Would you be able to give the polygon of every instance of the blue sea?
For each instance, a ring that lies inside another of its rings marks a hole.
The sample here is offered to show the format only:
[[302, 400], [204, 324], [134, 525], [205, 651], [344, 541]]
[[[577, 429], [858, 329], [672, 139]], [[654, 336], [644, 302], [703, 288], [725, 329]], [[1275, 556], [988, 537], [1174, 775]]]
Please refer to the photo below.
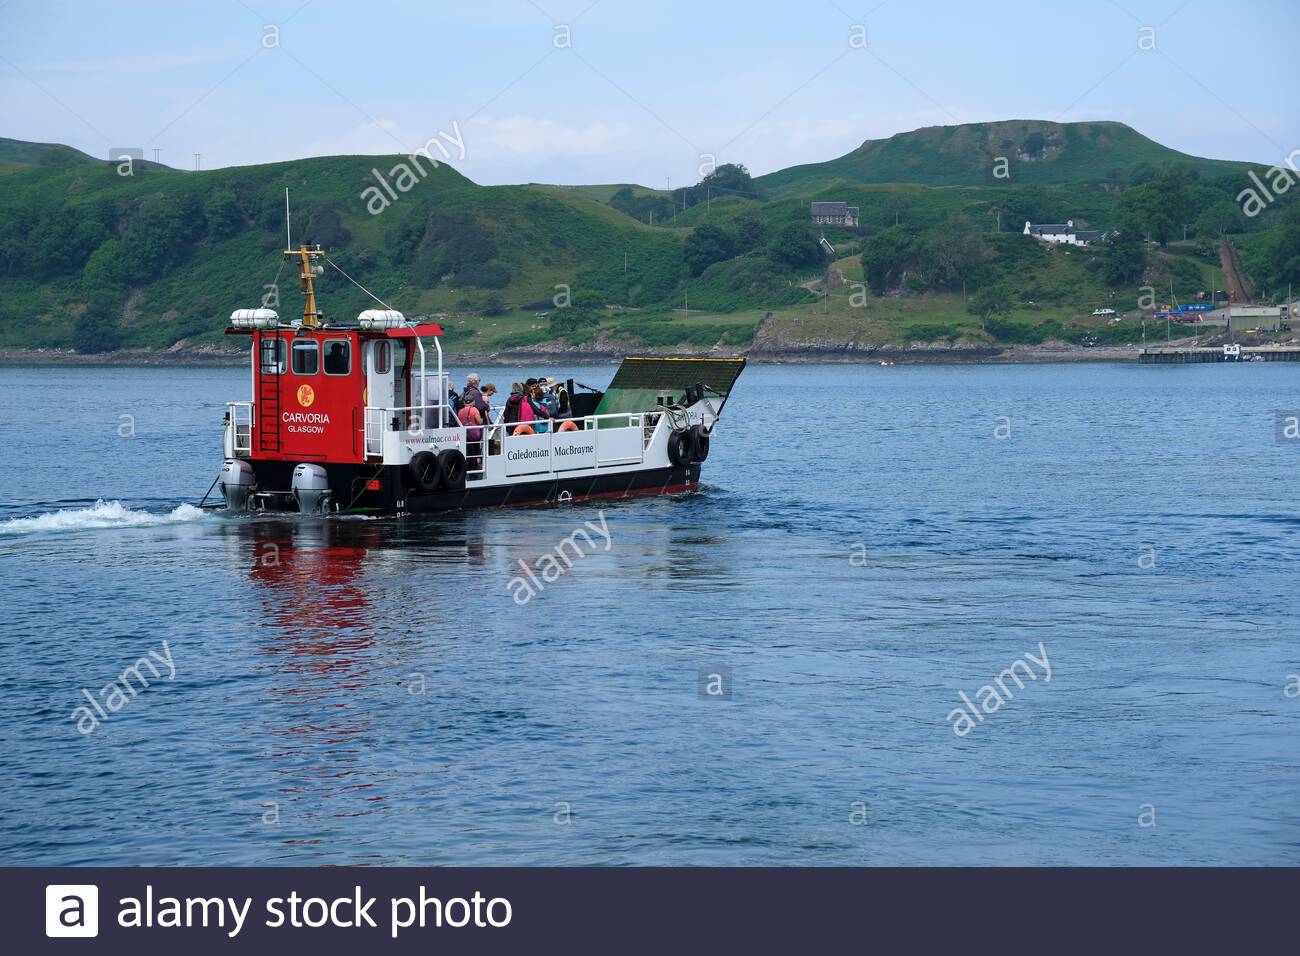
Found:
[[[1286, 365], [1118, 366], [753, 366], [738, 380], [696, 495], [392, 520], [231, 517], [194, 508], [220, 467], [223, 403], [248, 397], [246, 369], [0, 368], [0, 537], [1, 865], [441, 865], [1300, 864], [1300, 445], [1275, 439], [1276, 412], [1300, 407], [1300, 366]], [[513, 579], [583, 527], [595, 545], [521, 603]], [[613, 368], [555, 369], [603, 386]], [[484, 379], [508, 385], [518, 370], [486, 369]]]

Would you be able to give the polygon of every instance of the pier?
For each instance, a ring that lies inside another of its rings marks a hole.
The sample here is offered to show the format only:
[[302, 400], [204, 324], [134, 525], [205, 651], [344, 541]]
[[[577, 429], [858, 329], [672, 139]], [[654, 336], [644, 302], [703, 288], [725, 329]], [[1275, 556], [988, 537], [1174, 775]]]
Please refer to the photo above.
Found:
[[1300, 362], [1300, 345], [1264, 345], [1260, 346], [1227, 346], [1142, 348], [1139, 353], [1139, 362], [1143, 364], [1177, 364], [1242, 361], [1279, 361]]

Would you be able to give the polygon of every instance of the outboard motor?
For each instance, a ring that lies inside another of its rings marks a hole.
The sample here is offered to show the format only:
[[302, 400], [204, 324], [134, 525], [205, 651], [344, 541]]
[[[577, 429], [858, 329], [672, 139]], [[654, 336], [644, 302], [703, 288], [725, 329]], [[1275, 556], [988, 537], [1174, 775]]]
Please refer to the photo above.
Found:
[[238, 459], [227, 459], [223, 464], [219, 478], [219, 485], [228, 509], [232, 511], [242, 511], [246, 509], [249, 497], [255, 484], [255, 476], [252, 466], [246, 461]]
[[309, 463], [300, 463], [295, 467], [292, 478], [291, 491], [301, 513], [307, 514], [324, 512], [328, 510], [331, 495], [326, 470], [321, 465]]

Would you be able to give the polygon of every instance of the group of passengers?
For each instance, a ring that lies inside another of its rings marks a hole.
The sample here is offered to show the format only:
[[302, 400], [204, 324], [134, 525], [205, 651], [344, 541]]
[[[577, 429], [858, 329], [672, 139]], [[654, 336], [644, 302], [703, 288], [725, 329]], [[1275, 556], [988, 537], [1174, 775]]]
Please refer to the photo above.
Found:
[[567, 388], [553, 377], [545, 378], [540, 377], [514, 383], [501, 417], [512, 435], [542, 434], [554, 427], [557, 432], [577, 430], [578, 424], [573, 419], [571, 400]]
[[[574, 421], [570, 394], [565, 385], [552, 377], [537, 377], [514, 383], [504, 406], [499, 410], [493, 409], [492, 400], [498, 389], [491, 383], [482, 384], [478, 372], [467, 375], [466, 386], [459, 395], [452, 389], [449, 393], [449, 402], [462, 426], [466, 428], [467, 456], [471, 470], [481, 469], [483, 429], [499, 423], [512, 435], [527, 435], [544, 433], [554, 426], [555, 432], [576, 431], [580, 426]], [[492, 436], [492, 453], [499, 451], [499, 433]]]

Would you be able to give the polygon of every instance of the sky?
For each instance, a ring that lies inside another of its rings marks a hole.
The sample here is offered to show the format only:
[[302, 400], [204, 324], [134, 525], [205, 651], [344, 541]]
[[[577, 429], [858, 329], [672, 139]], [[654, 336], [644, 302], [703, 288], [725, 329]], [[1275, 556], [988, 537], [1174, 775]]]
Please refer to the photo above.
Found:
[[455, 167], [478, 183], [637, 183], [657, 187], [693, 184], [710, 163], [742, 162], [755, 174], [840, 156], [866, 141], [925, 126], [1004, 119], [1117, 120], [1168, 146], [1198, 156], [1277, 163], [1300, 146], [1300, 4], [1293, 0], [968, 0], [840, 0], [669, 2], [642, 0], [364, 0], [113, 0], [0, 0], [0, 137], [71, 145], [96, 157], [133, 147], [176, 167], [209, 169], [323, 155], [411, 153], [437, 136]]

